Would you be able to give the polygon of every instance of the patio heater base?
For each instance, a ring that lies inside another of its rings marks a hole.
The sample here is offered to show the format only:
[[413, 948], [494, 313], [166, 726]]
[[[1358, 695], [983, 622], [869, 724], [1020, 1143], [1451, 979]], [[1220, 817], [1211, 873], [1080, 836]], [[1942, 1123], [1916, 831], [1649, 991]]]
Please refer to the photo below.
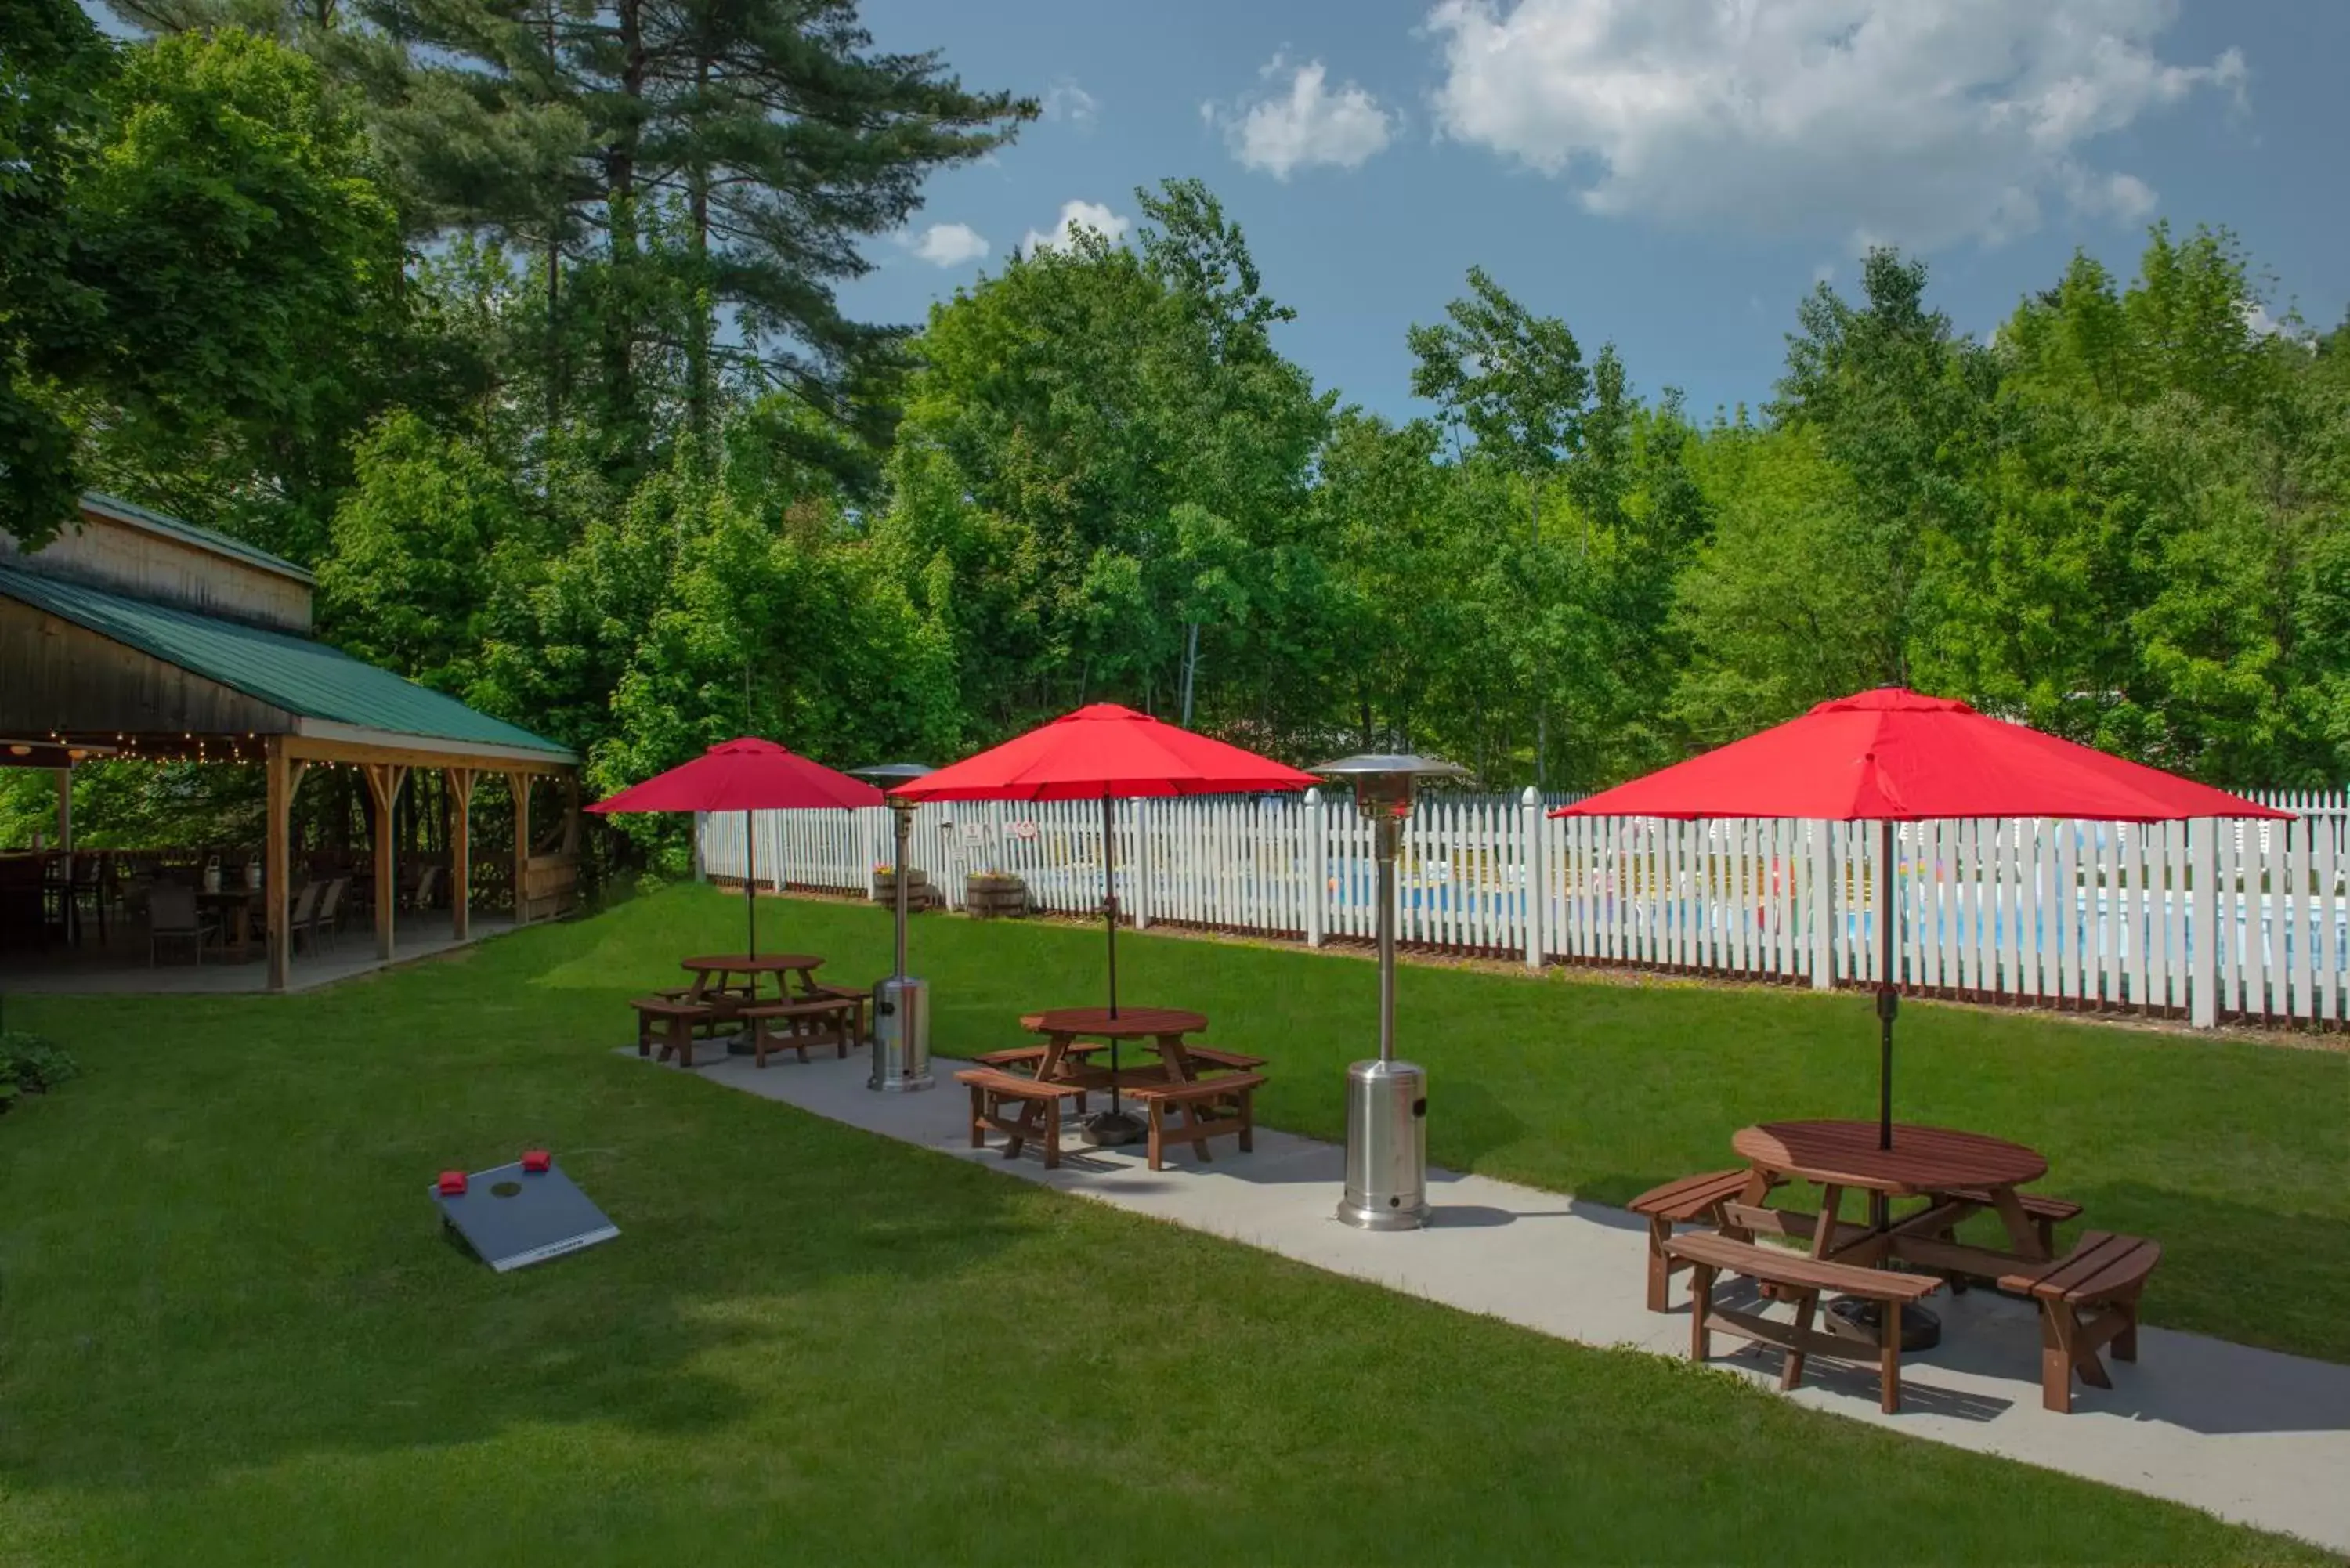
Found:
[[1085, 1142], [1095, 1147], [1122, 1147], [1144, 1141], [1148, 1130], [1140, 1120], [1121, 1110], [1098, 1113], [1088, 1119], [1081, 1135]]
[[[1824, 1325], [1833, 1332], [1846, 1332], [1875, 1346], [1882, 1344], [1883, 1312], [1881, 1303], [1855, 1297], [1842, 1297], [1825, 1303], [1825, 1311], [1830, 1322]], [[1912, 1353], [1936, 1348], [1942, 1339], [1939, 1315], [1919, 1305], [1911, 1304], [1902, 1307], [1902, 1352]]]

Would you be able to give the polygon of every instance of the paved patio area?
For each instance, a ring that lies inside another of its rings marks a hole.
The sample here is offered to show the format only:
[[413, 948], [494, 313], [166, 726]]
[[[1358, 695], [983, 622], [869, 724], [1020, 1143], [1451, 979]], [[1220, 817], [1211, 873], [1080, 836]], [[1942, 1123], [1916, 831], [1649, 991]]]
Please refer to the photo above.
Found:
[[[151, 966], [144, 935], [121, 931], [110, 944], [62, 945], [0, 953], [0, 992], [58, 994], [248, 994], [266, 992], [267, 965], [257, 956], [240, 961], [209, 950], [201, 963], [190, 962], [183, 949]], [[376, 955], [372, 928], [352, 929], [325, 943], [318, 953], [296, 953], [289, 972], [289, 992], [303, 992], [387, 967]], [[452, 935], [451, 916], [438, 912], [400, 915], [394, 963], [449, 951], [513, 929], [509, 917], [474, 914], [468, 940], [460, 943]]]
[[[1431, 1169], [1432, 1226], [1421, 1231], [1370, 1235], [1342, 1225], [1332, 1215], [1343, 1184], [1342, 1148], [1262, 1128], [1251, 1155], [1222, 1140], [1204, 1167], [1183, 1150], [1162, 1173], [1149, 1172], [1140, 1149], [1066, 1152], [1060, 1170], [968, 1147], [966, 1093], [949, 1076], [962, 1063], [938, 1060], [939, 1090], [906, 1096], [868, 1092], [864, 1059], [773, 1063], [765, 1071], [722, 1054], [691, 1069], [696, 1075], [1043, 1185], [1268, 1250], [1317, 1267], [1585, 1344], [1687, 1355], [1687, 1311], [1656, 1316], [1642, 1308], [1645, 1222], [1625, 1211], [1506, 1182]], [[2142, 1329], [2138, 1365], [2113, 1364], [2114, 1390], [2076, 1389], [2074, 1415], [2049, 1414], [2039, 1401], [2039, 1334], [2030, 1307], [1981, 1290], [1933, 1298], [1946, 1326], [1940, 1348], [1904, 1361], [1902, 1413], [1878, 1413], [1874, 1373], [1814, 1359], [1794, 1400], [1819, 1409], [2198, 1506], [2229, 1519], [2298, 1535], [2350, 1552], [2350, 1368], [2158, 1328]], [[1714, 1363], [1775, 1381], [1778, 1353], [1749, 1345]]]

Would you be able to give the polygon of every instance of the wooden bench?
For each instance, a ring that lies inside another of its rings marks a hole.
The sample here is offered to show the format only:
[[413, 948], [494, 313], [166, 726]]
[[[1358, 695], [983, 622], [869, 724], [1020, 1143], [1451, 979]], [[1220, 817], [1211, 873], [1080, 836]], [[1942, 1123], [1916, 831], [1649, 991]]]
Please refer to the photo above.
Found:
[[[1035, 1044], [978, 1054], [969, 1059], [980, 1066], [1012, 1072], [1024, 1071], [1032, 1077], [1051, 1048], [1045, 1044]], [[1078, 1066], [1091, 1066], [1095, 1056], [1107, 1050], [1107, 1044], [1076, 1041], [1069, 1044], [1064, 1052], [1064, 1062], [1074, 1061]], [[1075, 1104], [1076, 1110], [1083, 1114], [1088, 1107], [1087, 1091], [1081, 1085]]]
[[2038, 1303], [2042, 1326], [2043, 1407], [2053, 1412], [2070, 1413], [2074, 1376], [2093, 1386], [2108, 1390], [2113, 1386], [2097, 1353], [2109, 1341], [2116, 1360], [2136, 1362], [2139, 1300], [2147, 1280], [2162, 1257], [2158, 1243], [2135, 1237], [2090, 1231], [2065, 1257], [2006, 1274], [1998, 1281], [2000, 1288], [2029, 1295]]
[[870, 1044], [871, 1037], [868, 1012], [872, 1001], [870, 990], [859, 990], [809, 981], [804, 1000], [821, 1000], [850, 1004], [853, 1008], [852, 1025], [858, 1044]]
[[656, 1024], [660, 1024], [662, 1040], [658, 1060], [667, 1061], [674, 1052], [682, 1066], [691, 1067], [694, 1027], [707, 1024], [718, 1015], [718, 1010], [708, 1003], [662, 995], [634, 999], [629, 1005], [636, 1011], [639, 1033], [638, 1047], [640, 1057], [650, 1054]]
[[[1742, 1196], [1752, 1173], [1742, 1168], [1685, 1177], [1652, 1189], [1631, 1200], [1629, 1210], [1649, 1220], [1646, 1307], [1658, 1314], [1669, 1311], [1669, 1275], [1688, 1264], [1670, 1259], [1662, 1244], [1673, 1235], [1677, 1226], [1701, 1222], [1720, 1227], [1723, 1224], [1722, 1205]], [[1732, 1232], [1743, 1240], [1743, 1231]]]
[[1238, 1072], [1252, 1072], [1266, 1064], [1266, 1058], [1189, 1044], [1184, 1046], [1184, 1054], [1195, 1064]]
[[846, 1058], [852, 1044], [860, 1043], [855, 1029], [859, 1012], [852, 1001], [821, 998], [736, 1007], [732, 1015], [745, 1022], [751, 1030], [755, 1066], [764, 1068], [770, 1051], [792, 1050], [804, 1064], [810, 1045], [834, 1044], [839, 1058]]
[[[2053, 1254], [2054, 1248], [2054, 1230], [2055, 1226], [2076, 1219], [2084, 1210], [2079, 1203], [2057, 1198], [2018, 1191], [2014, 1195], [2022, 1211], [2033, 1222], [2043, 1250]], [[1958, 1189], [1940, 1194], [1942, 1198], [1977, 1205], [1989, 1210], [1995, 1206], [1994, 1196], [1985, 1189]]]
[[[1008, 1140], [1004, 1152], [1007, 1158], [1016, 1158], [1027, 1140], [1042, 1141], [1045, 1168], [1057, 1168], [1060, 1158], [1059, 1138], [1063, 1103], [1084, 1093], [1076, 1084], [1042, 1082], [1033, 1077], [982, 1067], [957, 1071], [954, 1078], [971, 1089], [971, 1147], [984, 1147], [987, 1131], [1000, 1131]], [[1022, 1109], [1017, 1120], [1005, 1118], [999, 1113], [1006, 1101], [1020, 1103]]]
[[[1877, 1355], [1880, 1383], [1880, 1408], [1889, 1415], [1899, 1408], [1899, 1366], [1902, 1307], [1942, 1287], [1940, 1279], [1824, 1262], [1781, 1249], [1705, 1231], [1670, 1235], [1663, 1244], [1668, 1255], [1692, 1269], [1691, 1355], [1701, 1363], [1710, 1357], [1710, 1334], [1720, 1331], [1780, 1348], [1784, 1354], [1780, 1386], [1790, 1391], [1798, 1386], [1808, 1355], [1865, 1360], [1864, 1347], [1856, 1341], [1814, 1329], [1820, 1293], [1828, 1291], [1877, 1302], [1884, 1308]], [[1716, 1276], [1729, 1272], [1776, 1287], [1783, 1298], [1795, 1302], [1796, 1316], [1792, 1324], [1712, 1304], [1711, 1296]]]
[[1238, 1073], [1179, 1084], [1149, 1085], [1124, 1089], [1125, 1097], [1145, 1106], [1148, 1112], [1148, 1164], [1152, 1171], [1162, 1169], [1164, 1144], [1170, 1135], [1166, 1117], [1170, 1109], [1180, 1113], [1181, 1123], [1171, 1130], [1173, 1141], [1190, 1143], [1202, 1162], [1209, 1161], [1208, 1138], [1235, 1134], [1242, 1152], [1253, 1151], [1253, 1093], [1266, 1081], [1261, 1075]]

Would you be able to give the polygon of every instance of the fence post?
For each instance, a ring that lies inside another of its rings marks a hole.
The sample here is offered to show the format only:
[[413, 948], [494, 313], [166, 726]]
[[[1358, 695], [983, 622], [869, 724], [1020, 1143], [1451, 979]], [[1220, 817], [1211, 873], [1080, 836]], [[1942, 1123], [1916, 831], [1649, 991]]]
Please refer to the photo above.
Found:
[[1319, 788], [1309, 788], [1305, 794], [1300, 817], [1302, 842], [1298, 862], [1305, 882], [1302, 903], [1305, 918], [1306, 945], [1318, 948], [1324, 941], [1327, 882], [1325, 805]]
[[1824, 820], [1810, 824], [1813, 830], [1810, 859], [1811, 870], [1811, 930], [1812, 989], [1822, 991], [1832, 990], [1835, 982], [1833, 928], [1835, 901], [1834, 896], [1835, 869], [1832, 847], [1832, 824]]
[[1149, 850], [1150, 837], [1149, 825], [1154, 804], [1149, 798], [1136, 798], [1129, 801], [1130, 811], [1126, 815], [1131, 828], [1132, 851], [1128, 859], [1131, 909], [1128, 912], [1134, 928], [1139, 930], [1149, 928], [1149, 891], [1153, 867]]
[[1543, 803], [1538, 790], [1529, 784], [1521, 796], [1522, 857], [1522, 886], [1523, 892], [1524, 959], [1528, 969], [1540, 970], [1544, 957], [1548, 884], [1544, 866]]
[[2197, 817], [2188, 823], [2188, 874], [2192, 879], [2188, 949], [2190, 1023], [2195, 1028], [2216, 1028], [2220, 971], [2215, 820]]

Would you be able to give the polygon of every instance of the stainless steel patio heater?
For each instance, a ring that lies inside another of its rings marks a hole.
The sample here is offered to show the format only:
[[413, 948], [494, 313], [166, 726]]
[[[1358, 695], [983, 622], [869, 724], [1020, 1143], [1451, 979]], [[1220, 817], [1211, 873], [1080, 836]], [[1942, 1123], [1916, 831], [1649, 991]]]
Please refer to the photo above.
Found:
[[[868, 1088], [883, 1093], [907, 1093], [931, 1089], [935, 1082], [930, 1068], [928, 981], [908, 975], [909, 860], [915, 805], [893, 799], [889, 802], [894, 817], [895, 960], [893, 974], [875, 983], [872, 999], [873, 1033]], [[886, 790], [934, 771], [919, 763], [899, 762], [850, 771]]]
[[1423, 1067], [1394, 1057], [1396, 863], [1401, 824], [1409, 816], [1418, 784], [1429, 778], [1462, 776], [1465, 770], [1440, 760], [1407, 754], [1359, 754], [1309, 770], [1353, 784], [1359, 814], [1374, 825], [1378, 978], [1378, 1054], [1377, 1059], [1354, 1062], [1348, 1069], [1346, 1189], [1336, 1217], [1357, 1228], [1384, 1231], [1419, 1229], [1429, 1217], [1426, 1191], [1427, 1077]]

